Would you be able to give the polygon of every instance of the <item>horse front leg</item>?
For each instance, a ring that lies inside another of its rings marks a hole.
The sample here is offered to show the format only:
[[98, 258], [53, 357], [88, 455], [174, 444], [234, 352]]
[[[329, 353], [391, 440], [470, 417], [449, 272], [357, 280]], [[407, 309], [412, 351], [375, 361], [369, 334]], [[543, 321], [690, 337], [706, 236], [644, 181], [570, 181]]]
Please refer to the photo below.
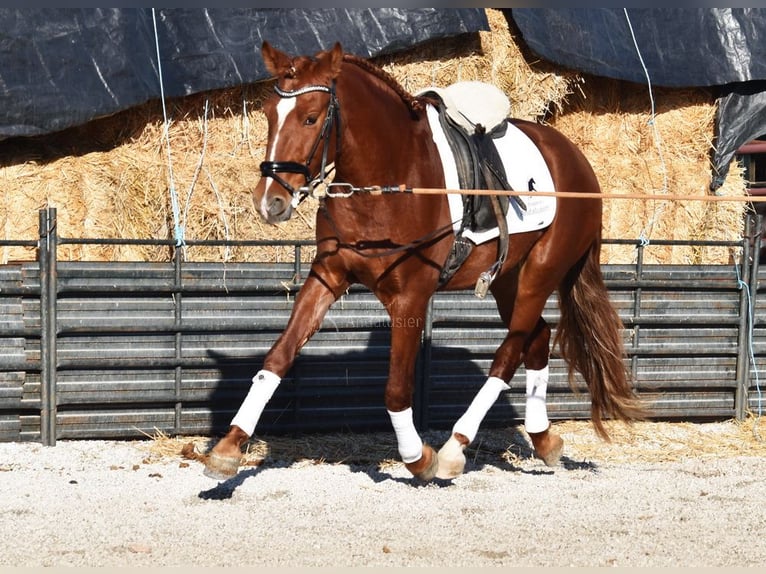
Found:
[[424, 481], [430, 481], [436, 476], [438, 461], [437, 455], [433, 448], [423, 442], [415, 427], [412, 410], [415, 368], [425, 319], [426, 302], [419, 301], [406, 303], [396, 301], [388, 307], [391, 323], [391, 348], [388, 379], [385, 392], [385, 405], [395, 433], [399, 454], [407, 469], [417, 478]]
[[236, 476], [242, 457], [242, 448], [254, 433], [255, 428], [266, 405], [293, 363], [299, 351], [319, 328], [327, 311], [337, 298], [344, 292], [348, 285], [345, 281], [336, 281], [333, 287], [324, 276], [321, 280], [317, 274], [311, 273], [298, 294], [286, 328], [266, 355], [262, 368], [253, 378], [249, 391], [233, 419], [228, 432], [215, 446], [206, 458], [204, 474], [212, 478], [223, 480]]

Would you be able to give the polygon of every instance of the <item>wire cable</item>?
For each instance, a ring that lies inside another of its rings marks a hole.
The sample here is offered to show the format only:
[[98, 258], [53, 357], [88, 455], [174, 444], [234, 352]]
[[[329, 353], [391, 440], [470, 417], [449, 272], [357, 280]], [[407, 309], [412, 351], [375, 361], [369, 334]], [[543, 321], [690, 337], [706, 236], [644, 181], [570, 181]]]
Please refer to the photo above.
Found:
[[[626, 20], [629, 28], [636, 52], [645, 75], [647, 82], [651, 108], [651, 115], [649, 124], [652, 128], [655, 143], [662, 168], [663, 178], [663, 190], [667, 195], [668, 191], [668, 179], [667, 168], [664, 157], [660, 135], [656, 123], [656, 111], [650, 74], [644, 62], [627, 9], [623, 8]], [[648, 244], [648, 235], [667, 204], [663, 204], [655, 212], [651, 219], [641, 232], [639, 238], [643, 244]]]
[[157, 60], [159, 81], [164, 123], [164, 138], [166, 143], [168, 167], [169, 188], [171, 199], [171, 205], [174, 223], [174, 237], [177, 247], [181, 247], [185, 244], [184, 235], [184, 228], [180, 221], [180, 211], [177, 192], [175, 186], [173, 172], [171, 148], [169, 134], [169, 124], [165, 99], [161, 59], [157, 26], [155, 8], [152, 8], [152, 12]]

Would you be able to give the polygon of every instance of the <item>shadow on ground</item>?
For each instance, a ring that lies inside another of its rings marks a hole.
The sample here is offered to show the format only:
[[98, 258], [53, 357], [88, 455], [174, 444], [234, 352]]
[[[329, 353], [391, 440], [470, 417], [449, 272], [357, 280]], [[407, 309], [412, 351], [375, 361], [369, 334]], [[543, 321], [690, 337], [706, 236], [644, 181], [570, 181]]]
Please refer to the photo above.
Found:
[[[199, 498], [206, 500], [226, 500], [232, 498], [236, 490], [246, 481], [271, 468], [284, 468], [300, 462], [311, 461], [316, 464], [345, 465], [353, 472], [365, 473], [373, 483], [395, 482], [409, 485], [415, 488], [426, 486], [451, 487], [454, 481], [438, 479], [427, 483], [413, 477], [402, 477], [399, 471], [401, 464], [396, 453], [396, 444], [393, 431], [389, 433], [343, 433], [315, 434], [298, 437], [263, 437], [258, 440], [258, 447], [268, 449], [261, 460], [246, 460], [237, 475], [199, 493]], [[598, 472], [598, 465], [589, 461], [576, 461], [563, 455], [557, 467], [545, 467], [541, 461], [530, 468], [529, 462], [536, 457], [524, 432], [515, 426], [504, 429], [491, 429], [479, 432], [474, 442], [466, 450], [466, 465], [464, 474], [480, 471], [489, 466], [505, 472], [538, 475], [552, 475], [559, 471], [583, 471]], [[429, 431], [422, 434], [424, 441], [438, 449], [449, 437], [449, 431]]]

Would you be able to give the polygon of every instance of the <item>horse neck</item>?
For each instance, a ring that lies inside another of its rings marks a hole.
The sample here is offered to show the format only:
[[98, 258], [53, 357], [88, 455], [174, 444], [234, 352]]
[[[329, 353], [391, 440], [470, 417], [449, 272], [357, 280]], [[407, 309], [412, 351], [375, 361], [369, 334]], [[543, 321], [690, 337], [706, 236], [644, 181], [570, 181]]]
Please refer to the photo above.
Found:
[[419, 187], [443, 187], [443, 177], [438, 152], [432, 138], [425, 112], [418, 112], [414, 115], [409, 106], [395, 91], [382, 80], [348, 62], [338, 80], [337, 88], [341, 111], [341, 154], [336, 162], [337, 180], [358, 185], [397, 185], [402, 184]]

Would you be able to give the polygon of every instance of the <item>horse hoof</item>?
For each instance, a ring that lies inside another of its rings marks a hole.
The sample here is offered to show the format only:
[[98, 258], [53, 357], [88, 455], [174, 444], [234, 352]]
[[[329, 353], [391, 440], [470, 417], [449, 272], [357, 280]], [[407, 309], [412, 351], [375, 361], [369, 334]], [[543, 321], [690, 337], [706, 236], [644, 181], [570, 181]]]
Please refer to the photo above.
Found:
[[211, 452], [205, 463], [205, 467], [203, 472], [205, 476], [218, 480], [226, 480], [236, 476], [241, 461], [241, 457], [227, 457]]
[[535, 455], [544, 462], [545, 465], [549, 467], [555, 466], [559, 463], [563, 450], [563, 439], [557, 434], [550, 432], [550, 428], [538, 433], [528, 433], [532, 441], [535, 451]]
[[464, 454], [464, 450], [467, 444], [462, 442], [453, 434], [438, 452], [438, 467], [437, 478], [451, 480], [462, 474], [466, 463], [466, 459]]
[[405, 467], [418, 479], [425, 482], [429, 482], [434, 479], [437, 475], [439, 461], [435, 451], [428, 444], [423, 444], [423, 454], [419, 460], [411, 463], [405, 463]]
[[558, 443], [559, 444], [547, 453], [539, 455], [544, 464], [549, 467], [557, 466], [559, 462], [562, 455], [563, 447], [563, 439], [557, 436], [556, 438]]

